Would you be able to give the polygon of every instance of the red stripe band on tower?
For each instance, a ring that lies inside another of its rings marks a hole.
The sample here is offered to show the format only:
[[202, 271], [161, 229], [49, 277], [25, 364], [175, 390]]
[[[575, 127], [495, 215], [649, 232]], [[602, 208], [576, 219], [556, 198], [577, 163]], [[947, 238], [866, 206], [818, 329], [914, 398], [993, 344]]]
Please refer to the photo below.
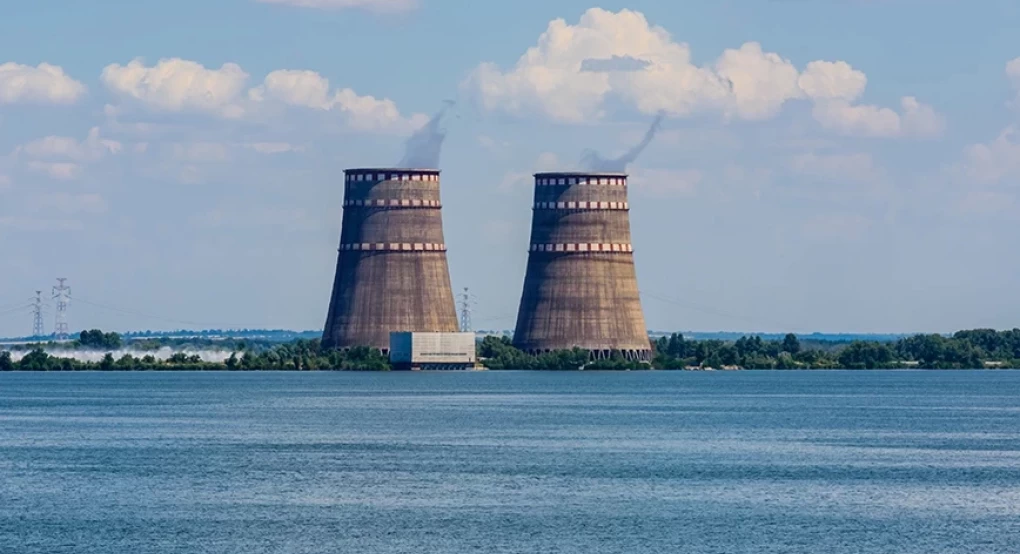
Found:
[[391, 173], [387, 172], [373, 173], [362, 173], [347, 173], [344, 179], [348, 182], [378, 182], [390, 180], [393, 181], [414, 181], [439, 182], [439, 175], [431, 173]]
[[341, 244], [339, 251], [366, 251], [411, 252], [434, 251], [441, 252], [446, 251], [446, 244], [417, 243], [354, 243], [352, 244]]
[[533, 244], [529, 247], [531, 252], [553, 252], [557, 253], [570, 252], [597, 252], [606, 253], [610, 252], [623, 253], [632, 253], [633, 249], [631, 244], [623, 244], [615, 243], [611, 244], [603, 243], [558, 243], [554, 244]]
[[626, 186], [628, 180], [624, 177], [536, 177], [536, 185], [541, 186], [562, 186], [585, 185]]
[[419, 208], [441, 208], [441, 203], [437, 200], [403, 199], [370, 199], [366, 200], [347, 200], [343, 202], [343, 207], [396, 207]]
[[610, 202], [602, 201], [598, 202], [592, 201], [572, 201], [568, 202], [536, 202], [533, 209], [550, 209], [603, 210], [629, 210], [629, 204], [626, 202]]

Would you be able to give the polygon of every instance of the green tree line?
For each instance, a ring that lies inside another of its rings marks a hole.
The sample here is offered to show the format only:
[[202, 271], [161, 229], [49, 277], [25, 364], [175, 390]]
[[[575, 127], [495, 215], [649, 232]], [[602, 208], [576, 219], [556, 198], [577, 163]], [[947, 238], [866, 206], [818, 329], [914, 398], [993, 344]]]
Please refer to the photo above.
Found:
[[[827, 345], [813, 341], [802, 343], [793, 333], [780, 340], [764, 340], [758, 336], [746, 336], [733, 341], [685, 339], [680, 333], [652, 340], [654, 358], [649, 362], [630, 361], [617, 354], [609, 359], [591, 361], [589, 351], [576, 349], [530, 355], [514, 347], [508, 337], [487, 336], [477, 346], [481, 364], [490, 369], [559, 370], [596, 369], [618, 370], [631, 369], [741, 368], [746, 369], [875, 369], [913, 367], [932, 369], [964, 369], [988, 367], [1020, 368], [1020, 329], [1001, 331], [978, 329], [957, 332], [951, 336], [932, 334], [910, 336], [893, 342], [859, 341]], [[234, 353], [222, 361], [206, 361], [193, 352], [179, 351], [163, 360], [151, 354], [140, 355], [107, 353], [98, 361], [84, 361], [48, 354], [42, 345], [30, 345], [22, 358], [16, 361], [9, 351], [0, 352], [0, 371], [65, 371], [98, 370], [107, 371], [158, 370], [273, 370], [296, 371], [321, 370], [354, 370], [375, 371], [391, 369], [388, 358], [376, 349], [364, 347], [341, 350], [323, 349], [318, 339], [301, 340], [271, 345], [255, 341], [233, 341], [215, 346]], [[98, 351], [122, 349], [126, 344], [118, 334], [91, 330], [83, 332], [74, 344], [81, 349]], [[126, 343], [137, 353], [177, 344], [149, 338], [140, 344]]]

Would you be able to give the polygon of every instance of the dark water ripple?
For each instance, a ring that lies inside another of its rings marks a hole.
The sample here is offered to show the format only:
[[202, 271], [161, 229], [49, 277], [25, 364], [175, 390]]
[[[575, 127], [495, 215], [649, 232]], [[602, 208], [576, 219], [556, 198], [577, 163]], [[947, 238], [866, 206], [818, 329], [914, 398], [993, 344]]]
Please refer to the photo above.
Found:
[[1016, 553], [1020, 546], [1020, 372], [917, 372], [551, 373], [486, 372], [433, 374], [262, 373], [0, 374], [0, 553], [463, 553], [907, 553]]

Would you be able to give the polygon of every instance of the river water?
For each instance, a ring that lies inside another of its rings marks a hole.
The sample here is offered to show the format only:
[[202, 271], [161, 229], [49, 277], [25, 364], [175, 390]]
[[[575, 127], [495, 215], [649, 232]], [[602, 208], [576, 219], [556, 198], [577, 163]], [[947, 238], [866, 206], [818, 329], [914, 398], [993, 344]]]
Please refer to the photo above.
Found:
[[702, 372], [230, 373], [136, 373], [0, 374], [0, 553], [466, 553], [918, 553], [1014, 553], [1020, 551], [1020, 372]]

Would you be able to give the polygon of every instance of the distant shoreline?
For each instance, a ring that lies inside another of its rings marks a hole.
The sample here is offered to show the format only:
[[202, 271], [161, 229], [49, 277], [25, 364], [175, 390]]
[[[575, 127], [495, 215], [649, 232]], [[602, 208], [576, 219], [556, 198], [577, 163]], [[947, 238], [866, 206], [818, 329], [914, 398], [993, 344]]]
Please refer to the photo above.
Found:
[[[593, 371], [598, 370], [740, 371], [745, 370], [820, 370], [1003, 369], [1020, 368], [1020, 329], [1001, 331], [982, 329], [956, 332], [952, 335], [915, 335], [892, 342], [861, 341], [830, 343], [801, 339], [790, 333], [777, 340], [768, 340], [756, 335], [741, 337], [733, 341], [688, 339], [678, 333], [651, 340], [651, 358], [626, 359], [621, 351], [595, 358], [591, 352], [580, 348], [531, 354], [516, 348], [509, 336], [487, 336], [477, 342], [477, 360], [489, 370]], [[339, 350], [323, 348], [318, 339], [299, 339], [282, 343], [267, 339], [213, 339], [206, 337], [127, 340], [117, 334], [90, 329], [71, 341], [24, 345], [0, 351], [0, 371], [393, 371], [387, 355], [368, 346]]]

